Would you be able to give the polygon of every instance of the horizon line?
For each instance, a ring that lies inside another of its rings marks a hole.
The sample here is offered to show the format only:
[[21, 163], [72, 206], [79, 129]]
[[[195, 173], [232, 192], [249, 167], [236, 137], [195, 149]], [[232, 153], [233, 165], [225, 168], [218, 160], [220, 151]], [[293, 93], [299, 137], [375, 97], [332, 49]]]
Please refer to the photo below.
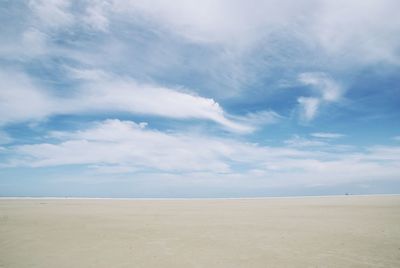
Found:
[[248, 197], [59, 197], [45, 196], [41, 197], [23, 196], [14, 196], [4, 197], [0, 196], [0, 200], [16, 200], [20, 199], [27, 200], [45, 199], [50, 200], [52, 199], [57, 200], [136, 200], [140, 201], [141, 200], [145, 201], [158, 200], [246, 200], [267, 199], [290, 198], [310, 198], [333, 197], [348, 197], [355, 196], [359, 197], [378, 196], [400, 196], [400, 192], [395, 194], [343, 194], [321, 195], [310, 195], [276, 196], [270, 196]]

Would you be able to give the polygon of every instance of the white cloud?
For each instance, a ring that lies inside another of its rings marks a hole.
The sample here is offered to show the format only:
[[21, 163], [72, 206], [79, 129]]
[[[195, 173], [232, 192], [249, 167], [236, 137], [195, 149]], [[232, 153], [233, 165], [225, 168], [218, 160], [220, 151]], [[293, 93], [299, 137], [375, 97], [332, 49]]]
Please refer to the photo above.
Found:
[[[369, 155], [365, 158], [372, 160], [380, 161], [381, 160], [388, 160], [397, 162], [397, 164], [400, 164], [400, 147], [398, 146], [371, 146], [373, 147], [368, 148]], [[360, 157], [364, 157], [366, 156], [362, 156]]]
[[271, 110], [264, 110], [260, 111], [248, 113], [243, 116], [229, 116], [229, 118], [244, 125], [246, 125], [252, 128], [253, 130], [258, 129], [266, 125], [275, 124], [282, 120], [283, 118], [282, 116], [275, 112]]
[[142, 0], [88, 0], [80, 2], [80, 6], [83, 10], [82, 14], [72, 7], [74, 3], [66, 0], [30, 0], [29, 5], [39, 24], [40, 30], [68, 27], [74, 24], [78, 25], [83, 24], [99, 31], [108, 31], [111, 21], [116, 18], [122, 21], [133, 21], [132, 17], [148, 23], [151, 28], [162, 29], [197, 43], [222, 45], [228, 48], [232, 48], [238, 53], [254, 48], [261, 43], [263, 47], [272, 47], [277, 39], [286, 40], [292, 40], [313, 50], [319, 49], [318, 53], [323, 57], [327, 55], [333, 63], [345, 62], [350, 65], [383, 62], [394, 64], [400, 64], [399, 46], [400, 42], [400, 24], [395, 13], [400, 7], [399, 1], [393, 0], [318, 1], [310, 0], [293, 1], [287, 0], [280, 1], [274, 0], [256, 0], [249, 4], [242, 1], [217, 0], [193, 1], [178, 0], [173, 3], [163, 0], [146, 1]]
[[225, 172], [229, 171], [229, 166], [222, 160], [222, 156], [229, 155], [232, 150], [228, 142], [224, 143], [217, 140], [206, 139], [176, 134], [169, 134], [152, 130], [148, 130], [141, 125], [130, 121], [108, 120], [96, 124], [87, 130], [72, 132], [59, 132], [53, 133], [49, 135], [62, 140], [58, 144], [39, 144], [18, 146], [15, 151], [31, 159], [31, 166], [46, 166], [76, 164], [82, 164], [93, 165], [98, 164], [130, 166], [139, 169], [153, 169], [167, 171], [200, 171]]
[[7, 149], [11, 154], [7, 166], [23, 166], [38, 167], [69, 165], [86, 165], [90, 170], [102, 173], [135, 174], [135, 177], [143, 175], [142, 171], [150, 172], [155, 176], [165, 176], [169, 174], [176, 176], [190, 176], [190, 180], [197, 178], [201, 180], [211, 179], [215, 182], [229, 183], [240, 180], [243, 185], [257, 179], [257, 185], [304, 185], [317, 183], [322, 185], [376, 180], [397, 179], [400, 169], [400, 147], [376, 146], [360, 151], [330, 151], [323, 142], [310, 144], [319, 150], [311, 150], [309, 145], [297, 143], [307, 141], [295, 136], [296, 148], [284, 147], [270, 147], [242, 142], [230, 139], [184, 133], [169, 133], [148, 129], [144, 126], [130, 121], [122, 121], [114, 119], [96, 123], [84, 130], [49, 133], [55, 143], [43, 143], [12, 146]]
[[196, 119], [209, 120], [219, 124], [231, 131], [244, 133], [252, 131], [254, 128], [234, 121], [227, 118], [226, 114], [219, 104], [212, 99], [201, 97], [193, 94], [164, 87], [146, 84], [140, 84], [130, 79], [125, 79], [121, 77], [104, 78], [98, 73], [85, 72], [84, 75], [96, 79], [83, 84], [81, 88], [74, 92], [74, 95], [60, 97], [41, 89], [30, 80], [26, 75], [9, 72], [0, 73], [2, 81], [2, 89], [0, 93], [0, 111], [2, 115], [0, 119], [0, 124], [31, 120], [40, 120], [56, 114], [70, 114], [93, 113], [112, 111], [153, 115], [170, 118], [183, 119]]
[[317, 133], [312, 133], [311, 136], [318, 138], [329, 139], [333, 139], [340, 138], [345, 136], [344, 134], [336, 133], [319, 132], [315, 132]]
[[129, 13], [134, 13], [160, 25], [194, 42], [214, 42], [221, 43], [227, 46], [251, 47], [258, 42], [273, 42], [277, 34], [284, 39], [295, 38], [299, 42], [311, 47], [322, 49], [322, 55], [328, 54], [335, 63], [337, 58], [350, 64], [357, 63], [365, 64], [384, 61], [391, 63], [399, 64], [400, 56], [398, 52], [400, 40], [400, 24], [395, 13], [400, 7], [399, 2], [395, 0], [337, 1], [326, 0], [322, 1], [304, 0], [295, 2], [287, 0], [280, 1], [272, 0], [267, 1], [261, 0], [252, 1], [251, 4], [241, 1], [216, 0], [196, 1], [176, 1], [172, 3], [162, 0], [145, 1], [139, 0], [113, 0], [113, 11], [120, 14]]
[[22, 48], [25, 52], [28, 51], [31, 56], [34, 55], [42, 55], [46, 53], [46, 49], [47, 37], [44, 33], [41, 32], [36, 29], [30, 29], [22, 33]]
[[301, 116], [302, 120], [306, 121], [310, 121], [315, 118], [316, 114], [317, 114], [318, 108], [320, 104], [320, 100], [318, 98], [310, 97], [299, 97], [297, 100], [300, 106], [301, 110]]
[[74, 22], [74, 17], [69, 10], [71, 2], [67, 0], [29, 0], [29, 6], [32, 10], [35, 15], [37, 20], [40, 21], [42, 27], [47, 28], [55, 28], [69, 26]]
[[394, 64], [400, 64], [399, 46], [400, 42], [400, 23], [397, 17], [397, 11], [400, 7], [399, 1], [393, 0], [368, 0], [344, 1], [346, 0], [332, 1], [327, 0], [322, 2], [314, 12], [316, 12], [315, 23], [310, 27], [313, 36], [324, 49], [328, 53], [333, 57], [337, 57], [351, 65], [355, 63], [364, 64], [383, 62]]
[[317, 96], [313, 97], [299, 97], [298, 102], [301, 108], [301, 118], [306, 121], [310, 121], [316, 117], [319, 107], [324, 104], [338, 102], [340, 101], [344, 92], [343, 87], [333, 80], [327, 75], [324, 73], [303, 73], [299, 75], [298, 80], [303, 84], [311, 87], [315, 91]]
[[316, 90], [318, 95], [321, 100], [328, 102], [334, 102], [339, 101], [342, 96], [343, 92], [343, 88], [328, 76], [324, 73], [303, 73], [299, 75], [299, 80], [302, 84], [310, 86], [315, 90]]
[[75, 80], [94, 81], [98, 81], [112, 79], [111, 75], [101, 70], [95, 69], [80, 69], [72, 68], [68, 66], [65, 66], [64, 68], [69, 77]]
[[288, 160], [310, 156], [310, 152], [303, 152], [289, 148], [275, 148], [261, 147], [257, 145], [233, 140], [188, 133], [168, 133], [148, 129], [143, 123], [139, 124], [129, 121], [115, 120], [107, 120], [93, 124], [88, 129], [72, 132], [50, 132], [47, 138], [56, 139], [56, 143], [45, 143], [17, 146], [13, 147], [17, 156], [9, 164], [20, 165], [26, 165], [34, 167], [83, 164], [92, 168], [99, 167], [107, 172], [126, 170], [143, 170], [150, 169], [154, 171], [171, 172], [210, 172], [215, 174], [231, 172], [236, 168], [237, 164], [249, 167], [264, 166], [266, 162], [284, 158]]
[[257, 1], [255, 4], [260, 7], [256, 9], [251, 9], [248, 5], [244, 5], [237, 1], [228, 1], [224, 0], [216, 1], [209, 0], [201, 1], [185, 1], [179, 0], [172, 3], [163, 0], [147, 1], [125, 1], [115, 0], [113, 2], [115, 11], [122, 13], [132, 13], [143, 16], [147, 19], [156, 23], [194, 42], [214, 42], [228, 44], [234, 41], [245, 43], [255, 38], [261, 33], [256, 30], [261, 30], [264, 22], [279, 20], [279, 16], [272, 12], [268, 12], [268, 16], [263, 15], [263, 7], [267, 7], [278, 13], [281, 5], [274, 5], [275, 1], [265, 2]]
[[289, 139], [284, 142], [289, 146], [296, 147], [311, 147], [326, 146], [327, 144], [326, 142], [315, 140], [311, 140], [303, 138], [298, 135], [294, 135]]
[[100, 31], [104, 31], [104, 32], [108, 31], [109, 25], [109, 21], [108, 17], [106, 13], [110, 8], [110, 3], [107, 1], [89, 1], [89, 3], [84, 16], [83, 21], [88, 25], [94, 29]]
[[[83, 109], [94, 107], [106, 110], [110, 109], [129, 112], [141, 114], [147, 114], [180, 119], [203, 119], [213, 121], [223, 126], [229, 130], [239, 132], [248, 132], [252, 131], [252, 127], [237, 123], [227, 118], [223, 110], [218, 103], [211, 99], [205, 98], [181, 91], [158, 86], [139, 84], [132, 80], [128, 80], [114, 79], [116, 80], [103, 81], [89, 85], [82, 92], [82, 97], [86, 98]], [[80, 109], [79, 105], [76, 109]]]
[[44, 118], [57, 108], [57, 106], [53, 99], [47, 92], [36, 87], [28, 77], [22, 74], [11, 72], [0, 72], [1, 87], [0, 92], [0, 125], [8, 123], [18, 122], [22, 120], [34, 120]]
[[15, 60], [20, 61], [23, 59], [29, 59], [48, 55], [52, 52], [48, 46], [48, 36], [43, 32], [39, 30], [34, 27], [29, 27], [22, 32], [17, 35], [19, 36], [8, 36], [0, 32], [3, 39], [0, 45], [0, 54], [3, 59], [14, 61]]
[[[316, 69], [317, 65], [327, 71], [346, 73], [357, 65], [384, 63], [395, 64], [400, 62], [400, 24], [393, 12], [399, 9], [399, 2], [394, 0], [342, 1], [337, 2], [306, 0], [297, 1], [255, 0], [250, 4], [239, 1], [218, 0], [196, 1], [177, 0], [172, 3], [162, 0], [145, 1], [141, 0], [86, 0], [77, 2], [64, 0], [30, 0], [23, 22], [7, 21], [5, 28], [15, 29], [4, 34], [0, 50], [4, 58], [20, 61], [22, 57], [41, 56], [66, 58], [65, 62], [73, 62], [95, 68], [99, 66], [109, 70], [114, 68], [128, 70], [136, 77], [163, 77], [171, 68], [178, 68], [177, 72], [187, 72], [204, 76], [198, 88], [221, 96], [231, 96], [249, 87], [253, 82], [257, 83], [262, 74], [280, 66]], [[202, 55], [192, 62], [187, 55], [193, 52], [193, 43]], [[328, 101], [336, 98], [335, 93], [326, 91], [323, 96]], [[79, 32], [85, 38], [77, 38]]]
[[278, 121], [284, 117], [281, 116], [275, 112], [270, 110], [266, 110], [264, 111], [260, 111], [246, 114], [243, 118], [243, 120], [244, 120], [255, 125], [260, 124], [270, 124], [278, 122]]
[[[325, 72], [301, 73], [296, 80], [310, 89], [310, 94], [297, 97], [301, 119], [308, 122], [316, 118], [323, 107], [342, 101], [346, 89], [338, 82], [341, 74], [353, 74], [356, 67], [372, 64], [400, 64], [400, 21], [396, 13], [400, 7], [399, 1], [393, 0], [316, 1], [312, 0], [257, 0], [250, 2], [232, 0], [178, 1], [152, 0], [85, 0], [77, 2], [65, 0], [30, 0], [28, 6], [33, 13], [3, 9], [1, 15], [8, 15], [1, 30], [0, 55], [16, 68], [34, 70], [37, 81], [21, 73], [0, 71], [0, 125], [19, 122], [42, 120], [54, 115], [71, 114], [78, 115], [114, 112], [151, 115], [165, 118], [209, 120], [233, 132], [247, 133], [262, 125], [278, 122], [283, 117], [268, 110], [237, 116], [227, 113], [214, 99], [195, 94], [191, 90], [138, 82], [130, 76], [146, 80], [172, 80], [171, 84], [182, 78], [202, 82], [229, 81], [225, 87], [215, 87], [213, 94], [230, 94], [236, 88], [253, 88], [259, 86], [264, 78], [277, 70], [318, 70], [319, 66]], [[80, 131], [48, 132], [51, 142], [17, 146], [5, 145], [0, 149], [10, 160], [9, 165], [39, 167], [65, 165], [84, 165], [98, 172], [109, 173], [135, 173], [148, 169], [159, 177], [186, 176], [200, 180], [206, 178], [216, 183], [234, 183], [242, 180], [244, 187], [249, 180], [257, 180], [257, 184], [333, 183], [387, 179], [397, 179], [400, 169], [399, 148], [384, 146], [368, 147], [360, 150], [342, 145], [335, 145], [336, 151], [329, 144], [329, 139], [340, 138], [338, 133], [311, 133], [311, 139], [294, 136], [286, 142], [284, 147], [270, 147], [227, 139], [184, 133], [168, 133], [148, 129], [145, 122], [137, 123], [107, 119]], [[42, 68], [61, 67], [59, 62], [90, 68], [100, 68], [126, 74], [119, 76], [101, 70], [65, 68], [63, 80], [74, 85], [71, 91], [46, 89], [40, 83]], [[6, 144], [13, 141], [6, 132], [0, 132], [0, 143]], [[175, 80], [169, 76], [172, 72], [180, 75]], [[334, 79], [327, 73], [336, 73]]]

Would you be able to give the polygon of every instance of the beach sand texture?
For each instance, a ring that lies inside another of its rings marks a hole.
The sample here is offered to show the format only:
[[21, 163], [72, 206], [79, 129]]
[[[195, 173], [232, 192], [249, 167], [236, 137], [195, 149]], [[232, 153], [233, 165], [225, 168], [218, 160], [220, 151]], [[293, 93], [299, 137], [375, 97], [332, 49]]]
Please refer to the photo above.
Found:
[[40, 199], [0, 200], [0, 267], [69, 267], [267, 267], [400, 267], [400, 196], [336, 196], [332, 197], [277, 198], [256, 199], [174, 200]]

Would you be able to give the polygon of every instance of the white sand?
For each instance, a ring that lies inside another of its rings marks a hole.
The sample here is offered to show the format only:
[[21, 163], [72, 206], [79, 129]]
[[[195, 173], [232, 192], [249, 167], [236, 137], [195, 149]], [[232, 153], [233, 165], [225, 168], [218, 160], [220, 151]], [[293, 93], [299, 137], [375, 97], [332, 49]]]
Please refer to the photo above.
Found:
[[0, 200], [0, 267], [152, 267], [377, 267], [400, 267], [400, 196], [344, 196], [338, 197], [286, 198], [226, 200], [96, 200], [40, 199]]

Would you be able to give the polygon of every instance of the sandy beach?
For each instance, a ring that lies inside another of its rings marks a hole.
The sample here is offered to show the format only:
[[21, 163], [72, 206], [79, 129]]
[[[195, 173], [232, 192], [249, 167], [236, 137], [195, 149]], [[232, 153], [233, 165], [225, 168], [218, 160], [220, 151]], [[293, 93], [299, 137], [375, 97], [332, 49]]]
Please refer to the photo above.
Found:
[[200, 267], [400, 267], [400, 196], [336, 196], [332, 197], [303, 197], [291, 198], [188, 200], [122, 200], [100, 199], [0, 199], [0, 267]]

